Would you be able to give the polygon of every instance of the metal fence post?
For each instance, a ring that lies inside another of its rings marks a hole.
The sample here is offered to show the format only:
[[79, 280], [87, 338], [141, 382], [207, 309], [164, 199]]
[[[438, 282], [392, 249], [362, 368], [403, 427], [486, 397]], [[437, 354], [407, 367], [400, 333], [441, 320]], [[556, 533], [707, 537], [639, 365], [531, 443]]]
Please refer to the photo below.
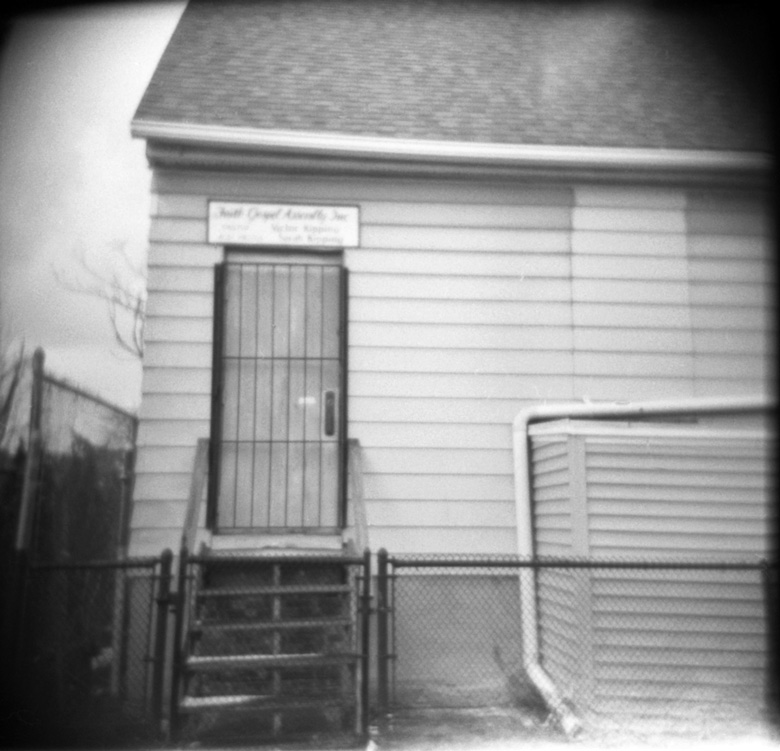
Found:
[[171, 603], [172, 560], [173, 556], [171, 549], [165, 549], [160, 558], [160, 566], [156, 602], [156, 624], [154, 644], [152, 681], [152, 713], [155, 727], [160, 729], [163, 711], [163, 690], [165, 659], [165, 650], [168, 615]]
[[367, 737], [369, 729], [370, 673], [369, 669], [370, 643], [371, 584], [371, 551], [366, 547], [363, 557], [363, 588], [361, 610], [361, 664], [362, 671], [361, 698], [361, 721], [360, 726], [363, 736]]
[[179, 727], [179, 696], [182, 668], [182, 635], [185, 616], [186, 590], [188, 559], [188, 549], [183, 545], [180, 551], [177, 582], [177, 590], [172, 599], [175, 609], [174, 630], [172, 642], [172, 669], [169, 710], [170, 714], [170, 735], [172, 739], [177, 739]]
[[383, 547], [377, 554], [377, 663], [378, 703], [380, 712], [386, 714], [388, 710], [388, 698], [389, 694], [388, 671], [389, 652], [388, 647], [388, 623], [389, 613], [388, 590], [388, 551]]

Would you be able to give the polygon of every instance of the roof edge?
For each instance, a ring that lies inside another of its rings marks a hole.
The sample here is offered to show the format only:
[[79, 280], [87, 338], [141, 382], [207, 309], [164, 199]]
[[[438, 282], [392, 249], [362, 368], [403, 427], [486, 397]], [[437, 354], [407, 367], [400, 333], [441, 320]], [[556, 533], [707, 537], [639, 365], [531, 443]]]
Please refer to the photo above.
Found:
[[192, 146], [231, 148], [255, 151], [329, 157], [351, 157], [435, 163], [448, 163], [558, 169], [586, 169], [609, 168], [620, 170], [650, 170], [664, 172], [727, 173], [732, 172], [757, 176], [768, 174], [772, 167], [772, 159], [768, 153], [732, 151], [518, 144], [429, 140], [357, 135], [343, 133], [279, 130], [140, 120], [131, 122], [132, 137], [153, 141]]

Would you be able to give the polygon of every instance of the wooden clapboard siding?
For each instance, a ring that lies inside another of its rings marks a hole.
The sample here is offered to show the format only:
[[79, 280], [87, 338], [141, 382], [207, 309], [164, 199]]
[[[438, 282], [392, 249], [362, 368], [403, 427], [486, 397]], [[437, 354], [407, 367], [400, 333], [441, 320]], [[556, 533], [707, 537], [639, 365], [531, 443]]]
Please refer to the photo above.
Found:
[[592, 186], [575, 188], [572, 242], [572, 303], [574, 396], [595, 399], [642, 399], [692, 395], [694, 375], [685, 233], [685, 191], [635, 188], [624, 192], [613, 188]]
[[[467, 194], [450, 186], [434, 186], [426, 200], [386, 200], [361, 201], [361, 249], [346, 251], [345, 262], [350, 269], [350, 431], [364, 446], [365, 489], [373, 545], [398, 543], [405, 550], [414, 550], [415, 504], [428, 534], [418, 551], [511, 553], [515, 549], [510, 431], [505, 429], [522, 406], [541, 398], [561, 399], [571, 396], [571, 337], [570, 191], [540, 191], [535, 197], [522, 192], [509, 199], [500, 185], [491, 203], [490, 190], [471, 189]], [[406, 463], [373, 449], [372, 440], [384, 447], [411, 448], [417, 456]], [[483, 451], [496, 448], [504, 455], [498, 467]], [[442, 457], [442, 449], [455, 449], [459, 463]], [[408, 530], [411, 536], [400, 541], [398, 529]], [[389, 427], [381, 439], [376, 428]]]
[[693, 330], [694, 363], [697, 394], [712, 394], [767, 390], [774, 381], [774, 348], [769, 343], [775, 332], [773, 310], [775, 290], [774, 283], [770, 206], [756, 196], [693, 192], [690, 196], [687, 210], [689, 271]]
[[[349, 328], [349, 435], [362, 441], [372, 546], [399, 544], [398, 552], [514, 552], [514, 522], [504, 513], [491, 521], [478, 504], [507, 504], [506, 489], [511, 483], [511, 422], [519, 409], [533, 403], [579, 398], [629, 400], [767, 391], [772, 337], [768, 210], [758, 198], [654, 187], [546, 186], [527, 184], [284, 176], [157, 170], [153, 178], [147, 341], [140, 440], [144, 451], [184, 449], [209, 434], [214, 264], [223, 259], [224, 249], [206, 244], [208, 200], [344, 204], [360, 208], [361, 246], [343, 253], [350, 275]], [[161, 463], [140, 463], [147, 494], [173, 492], [155, 474], [167, 474]], [[418, 503], [431, 524], [418, 536], [410, 525], [412, 503]], [[566, 542], [560, 517], [541, 537], [552, 545]], [[551, 515], [562, 502], [553, 486], [542, 489]], [[139, 539], [154, 539], [145, 526], [139, 526]], [[638, 487], [623, 487], [629, 498], [642, 492]], [[182, 473], [180, 453], [170, 475]]]
[[178, 547], [190, 487], [197, 440], [209, 436], [210, 420], [213, 295], [214, 264], [222, 260], [223, 249], [206, 244], [207, 203], [204, 196], [196, 197], [159, 193], [153, 195], [148, 264], [148, 294], [142, 401], [141, 405], [131, 542], [132, 551], [139, 554], [154, 547]]

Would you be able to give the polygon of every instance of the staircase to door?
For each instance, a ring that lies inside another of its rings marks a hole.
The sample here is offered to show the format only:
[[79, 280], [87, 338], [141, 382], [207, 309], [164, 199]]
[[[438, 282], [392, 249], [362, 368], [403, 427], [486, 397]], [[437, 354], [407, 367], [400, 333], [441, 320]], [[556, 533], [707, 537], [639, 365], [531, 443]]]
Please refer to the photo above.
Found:
[[364, 736], [367, 726], [368, 606], [369, 557], [279, 555], [270, 557], [205, 554], [182, 559], [180, 570], [184, 582], [179, 599], [171, 714], [174, 739], [182, 741], [238, 740], [261, 741], [295, 740], [324, 736]]

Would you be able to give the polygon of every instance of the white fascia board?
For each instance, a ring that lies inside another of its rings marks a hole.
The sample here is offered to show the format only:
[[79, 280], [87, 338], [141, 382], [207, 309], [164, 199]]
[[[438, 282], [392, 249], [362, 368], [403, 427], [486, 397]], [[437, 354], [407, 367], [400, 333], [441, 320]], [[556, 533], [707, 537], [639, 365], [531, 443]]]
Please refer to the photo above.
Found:
[[771, 158], [765, 153], [725, 151], [507, 144], [411, 139], [318, 132], [278, 130], [134, 120], [130, 126], [133, 137], [192, 146], [235, 148], [267, 152], [332, 157], [350, 157], [427, 162], [471, 164], [539, 168], [591, 168], [640, 169], [703, 172], [738, 172], [763, 173], [771, 169]]

